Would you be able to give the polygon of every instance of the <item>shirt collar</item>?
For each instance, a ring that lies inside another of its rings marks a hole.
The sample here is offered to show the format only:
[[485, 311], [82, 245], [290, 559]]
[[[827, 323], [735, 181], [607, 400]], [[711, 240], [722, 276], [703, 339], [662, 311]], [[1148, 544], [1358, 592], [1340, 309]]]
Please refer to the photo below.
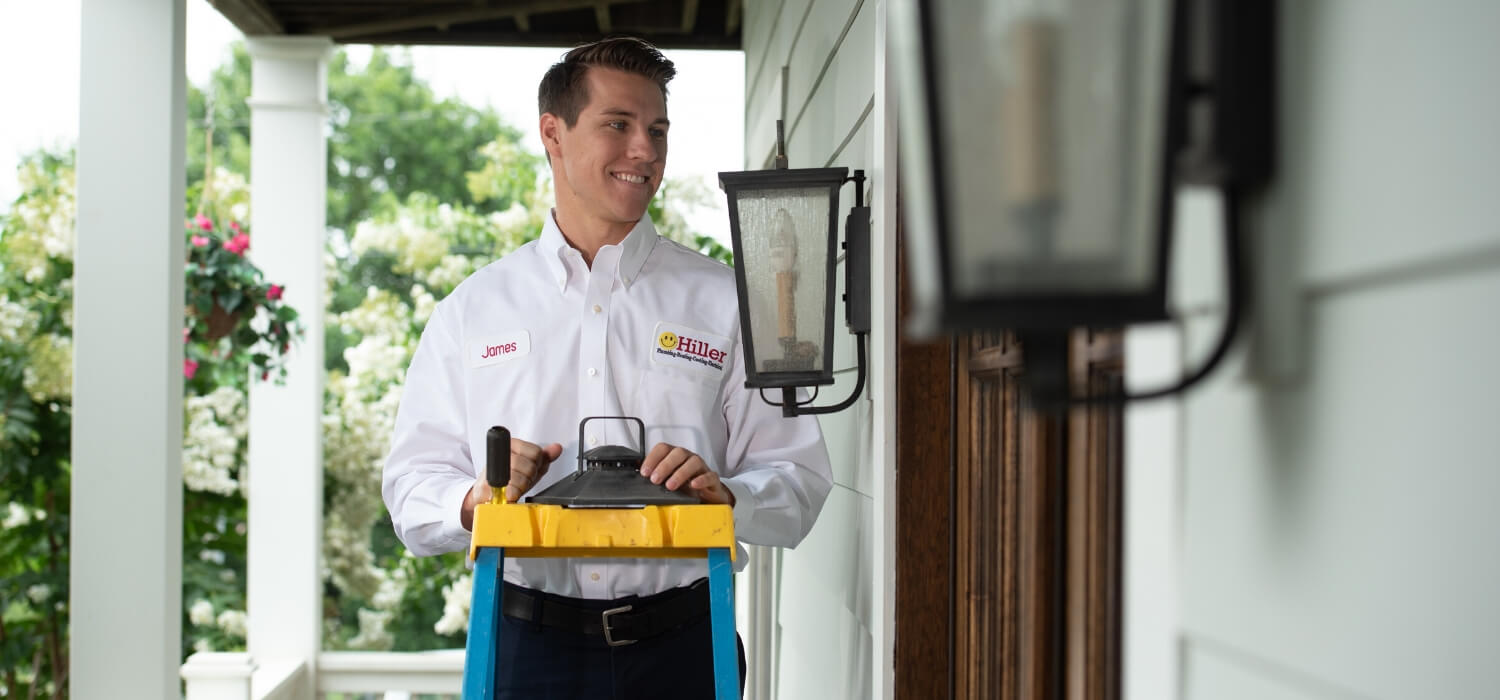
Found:
[[[623, 241], [618, 246], [620, 252], [615, 272], [623, 287], [627, 289], [635, 281], [659, 236], [649, 215], [643, 215]], [[544, 263], [562, 291], [566, 288], [569, 272], [569, 268], [564, 258], [572, 248], [557, 225], [555, 219], [555, 210], [551, 210], [546, 218], [538, 243], [538, 251]], [[596, 255], [595, 265], [601, 262]]]

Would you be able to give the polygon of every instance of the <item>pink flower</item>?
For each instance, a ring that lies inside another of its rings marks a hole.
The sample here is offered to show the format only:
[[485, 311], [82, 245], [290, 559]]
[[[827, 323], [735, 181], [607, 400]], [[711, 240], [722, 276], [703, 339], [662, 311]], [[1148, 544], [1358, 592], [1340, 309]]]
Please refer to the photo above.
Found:
[[204, 236], [198, 235], [194, 235], [189, 239], [192, 246], [201, 248], [207, 246], [210, 239]]
[[237, 222], [232, 221], [229, 226], [232, 231], [236, 234], [240, 234], [243, 233], [240, 226]]
[[183, 370], [185, 378], [189, 379], [193, 378], [199, 366], [199, 363], [190, 359], [184, 359], [184, 368]]
[[267, 291], [266, 295], [267, 299], [273, 301], [281, 299], [285, 288], [279, 285], [272, 284]]
[[190, 328], [182, 328], [182, 334], [183, 342], [185, 343], [189, 341], [190, 337]]
[[213, 228], [213, 223], [209, 218], [202, 214], [195, 215], [194, 223], [204, 231], [211, 231]]
[[236, 254], [241, 255], [249, 248], [249, 240], [248, 235], [241, 233], [234, 236], [223, 244], [224, 249]]

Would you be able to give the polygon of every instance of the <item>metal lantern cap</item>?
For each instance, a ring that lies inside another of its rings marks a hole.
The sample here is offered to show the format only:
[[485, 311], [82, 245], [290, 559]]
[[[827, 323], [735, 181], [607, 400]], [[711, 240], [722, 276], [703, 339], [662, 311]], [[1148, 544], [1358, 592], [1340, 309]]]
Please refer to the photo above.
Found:
[[[537, 494], [528, 498], [529, 502], [547, 505], [558, 505], [576, 508], [633, 508], [651, 505], [692, 505], [702, 503], [699, 499], [688, 494], [671, 491], [661, 484], [655, 484], [638, 472], [644, 457], [643, 451], [620, 445], [603, 445], [580, 453], [577, 471]], [[580, 422], [579, 445], [583, 444], [584, 426], [592, 420], [622, 420], [635, 422], [639, 430], [639, 445], [645, 445], [644, 423], [635, 417], [587, 417]]]

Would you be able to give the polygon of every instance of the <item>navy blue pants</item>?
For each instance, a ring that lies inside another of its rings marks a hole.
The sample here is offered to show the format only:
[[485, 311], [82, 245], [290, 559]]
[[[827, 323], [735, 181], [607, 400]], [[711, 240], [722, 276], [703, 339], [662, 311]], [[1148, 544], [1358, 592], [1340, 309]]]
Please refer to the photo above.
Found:
[[[575, 700], [592, 699], [711, 700], [715, 697], [710, 615], [706, 609], [702, 618], [679, 629], [620, 647], [609, 647], [600, 636], [588, 636], [576, 631], [553, 628], [501, 615], [496, 653], [496, 696], [498, 700]], [[574, 605], [605, 610], [619, 605], [615, 601], [564, 599]], [[743, 696], [746, 663], [743, 642], [737, 637], [740, 691]]]

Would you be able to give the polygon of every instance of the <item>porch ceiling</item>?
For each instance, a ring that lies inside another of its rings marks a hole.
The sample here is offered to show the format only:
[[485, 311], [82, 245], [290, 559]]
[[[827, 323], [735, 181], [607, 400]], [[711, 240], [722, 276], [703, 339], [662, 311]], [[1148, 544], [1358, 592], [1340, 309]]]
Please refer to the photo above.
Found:
[[664, 48], [741, 49], [741, 0], [207, 0], [247, 36], [284, 35], [328, 36], [342, 44], [432, 44], [490, 46], [568, 46], [610, 35], [625, 34], [642, 37]]
[[630, 34], [667, 48], [704, 48], [739, 49], [740, 0], [207, 0], [210, 4], [249, 36], [329, 36], [340, 43], [441, 43], [470, 46], [567, 46], [613, 34]]

